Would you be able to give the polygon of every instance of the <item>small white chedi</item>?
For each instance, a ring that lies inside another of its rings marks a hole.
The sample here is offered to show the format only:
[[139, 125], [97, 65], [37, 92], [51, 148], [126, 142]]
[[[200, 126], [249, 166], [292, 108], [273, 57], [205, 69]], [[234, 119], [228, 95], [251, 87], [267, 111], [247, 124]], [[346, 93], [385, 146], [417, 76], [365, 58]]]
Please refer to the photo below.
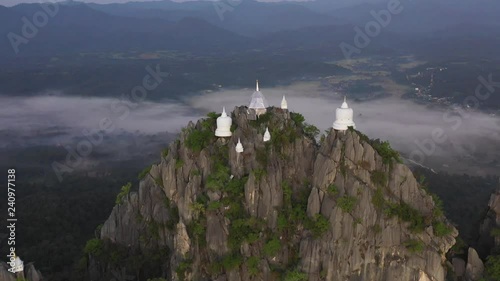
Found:
[[258, 80], [256, 82], [256, 90], [252, 95], [251, 101], [250, 102], [249, 109], [254, 109], [257, 116], [262, 115], [260, 114], [265, 114], [267, 110], [266, 111], [267, 106], [267, 102], [263, 94], [261, 93]]
[[346, 97], [344, 97], [344, 101], [341, 106], [341, 107], [336, 109], [336, 119], [334, 123], [333, 124], [333, 129], [340, 131], [343, 131], [348, 130], [348, 127], [353, 127], [354, 129], [356, 128], [355, 124], [353, 120], [353, 109], [349, 108], [349, 107], [346, 101]]
[[220, 117], [217, 118], [217, 128], [214, 134], [218, 137], [228, 137], [232, 136], [231, 128], [232, 124], [232, 119], [226, 114], [225, 107], [223, 107], [223, 111]]
[[240, 138], [238, 138], [238, 142], [235, 149], [237, 153], [241, 153], [245, 150], [244, 149], [240, 140]]
[[19, 256], [16, 256], [15, 259], [14, 263], [13, 272], [17, 273], [19, 272], [23, 272], [24, 270], [24, 264], [22, 260], [21, 260]]
[[271, 140], [271, 136], [269, 131], [267, 126], [266, 129], [266, 130], [263, 137], [263, 141], [266, 142], [270, 141]]
[[285, 96], [284, 94], [281, 102], [281, 109], [288, 109], [287, 101], [285, 97]]

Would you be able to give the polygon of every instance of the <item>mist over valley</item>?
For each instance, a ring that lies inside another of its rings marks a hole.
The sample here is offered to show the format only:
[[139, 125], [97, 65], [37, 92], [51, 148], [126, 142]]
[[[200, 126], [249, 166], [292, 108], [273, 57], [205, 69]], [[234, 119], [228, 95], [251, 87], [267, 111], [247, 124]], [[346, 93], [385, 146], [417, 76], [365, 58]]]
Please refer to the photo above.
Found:
[[[25, 280], [109, 280], [123, 274], [135, 280], [258, 280], [390, 280], [380, 276], [412, 276], [421, 280], [496, 280], [500, 266], [496, 196], [500, 171], [500, 43], [499, 2], [486, 0], [431, 0], [201, 1], [76, 1], [44, 2], [9, 0], [0, 3], [0, 169], [15, 172], [17, 218], [16, 253], [23, 259]], [[267, 111], [254, 121], [250, 101], [261, 95], [267, 100]], [[395, 267], [382, 268], [375, 261], [393, 250]], [[15, 280], [7, 262], [0, 264], [0, 280]], [[348, 130], [331, 129], [335, 120], [356, 123]], [[1, 230], [1, 253], [9, 253], [7, 230]], [[11, 206], [4, 199], [0, 204], [3, 221]], [[216, 128], [233, 136], [215, 138]], [[230, 118], [217, 120], [224, 107]], [[235, 150], [239, 138], [244, 150]], [[481, 274], [470, 271], [483, 266]]]

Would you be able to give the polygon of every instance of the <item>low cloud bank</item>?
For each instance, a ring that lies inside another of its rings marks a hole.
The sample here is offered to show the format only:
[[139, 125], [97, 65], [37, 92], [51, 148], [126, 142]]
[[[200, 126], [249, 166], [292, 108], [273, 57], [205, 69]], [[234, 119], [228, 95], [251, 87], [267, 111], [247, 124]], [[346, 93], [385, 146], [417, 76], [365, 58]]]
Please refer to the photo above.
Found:
[[160, 103], [144, 102], [139, 104], [125, 103], [109, 98], [83, 98], [59, 96], [38, 96], [34, 97], [24, 98], [1, 97], [0, 101], [5, 109], [0, 112], [0, 126], [3, 137], [0, 137], [0, 146], [15, 145], [32, 145], [60, 143], [64, 144], [84, 137], [84, 130], [91, 132], [99, 130], [103, 119], [109, 120], [114, 125], [113, 134], [131, 133], [141, 135], [149, 135], [168, 132], [177, 132], [191, 120], [197, 120], [200, 116], [191, 108], [182, 104], [171, 102]]
[[[223, 105], [229, 112], [236, 106], [248, 104], [253, 89], [242, 89], [238, 90], [224, 90], [203, 94], [188, 98], [182, 103], [170, 101], [156, 102], [145, 102], [138, 104], [117, 104], [116, 100], [108, 98], [83, 98], [60, 96], [10, 97], [0, 97], [0, 101], [4, 106], [0, 114], [0, 148], [26, 146], [44, 145], [75, 146], [80, 140], [85, 139], [84, 131], [91, 132], [98, 131], [100, 122], [105, 118], [109, 118], [115, 127], [109, 134], [109, 138], [104, 146], [114, 147], [108, 151], [120, 151], [119, 147], [125, 143], [115, 143], [121, 136], [137, 136], [137, 142], [144, 142], [146, 147], [149, 138], [154, 135], [176, 133], [190, 121], [195, 121], [211, 111], [221, 112]], [[405, 100], [388, 98], [360, 103], [348, 99], [349, 104], [354, 110], [357, 129], [370, 137], [390, 141], [392, 146], [403, 153], [405, 158], [435, 169], [472, 174], [498, 174], [500, 165], [500, 117], [477, 112], [459, 111], [447, 111], [441, 108], [431, 108]], [[330, 128], [335, 118], [335, 110], [341, 103], [343, 98], [321, 88], [315, 83], [300, 83], [288, 87], [266, 88], [261, 89], [271, 106], [279, 106], [283, 95], [287, 97], [289, 109], [303, 114], [308, 122], [317, 126], [323, 131]], [[165, 147], [172, 138], [170, 134], [165, 140]]]
[[[394, 98], [387, 98], [366, 102], [356, 102], [348, 100], [349, 106], [354, 109], [356, 128], [371, 138], [377, 138], [390, 141], [391, 145], [402, 153], [405, 157], [425, 166], [455, 172], [474, 174], [500, 174], [500, 116], [495, 116], [483, 113], [461, 110], [449, 110], [417, 104], [411, 101]], [[270, 105], [279, 106], [283, 95], [286, 95], [289, 109], [303, 114], [308, 122], [319, 127], [322, 131], [331, 127], [335, 118], [335, 109], [340, 106], [343, 98], [323, 89], [314, 83], [303, 83], [285, 87], [268, 89], [260, 87]], [[222, 106], [231, 108], [237, 105], [248, 104], [253, 89], [244, 89], [215, 92], [194, 98], [189, 101], [190, 105], [202, 111], [220, 111]]]

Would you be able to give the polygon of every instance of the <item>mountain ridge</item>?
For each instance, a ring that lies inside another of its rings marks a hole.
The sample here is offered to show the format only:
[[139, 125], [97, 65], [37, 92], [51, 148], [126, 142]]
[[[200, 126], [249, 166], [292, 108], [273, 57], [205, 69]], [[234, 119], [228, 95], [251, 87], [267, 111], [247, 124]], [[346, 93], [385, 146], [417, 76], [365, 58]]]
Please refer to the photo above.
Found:
[[[398, 156], [387, 144], [370, 140], [357, 131], [330, 131], [319, 146], [314, 137], [318, 131], [306, 123], [301, 115], [276, 108], [268, 108], [268, 113], [252, 121], [245, 107], [237, 107], [231, 115], [233, 120], [233, 136], [228, 140], [213, 138], [216, 114], [195, 124], [191, 123], [182, 132], [179, 140], [173, 143], [162, 154], [161, 162], [145, 170], [137, 193], [130, 193], [130, 186], [124, 186], [111, 215], [101, 228], [99, 238], [88, 242], [85, 251], [87, 255], [86, 271], [92, 280], [108, 280], [112, 270], [125, 270], [140, 280], [159, 277], [175, 280], [279, 280], [424, 280], [445, 280], [444, 254], [455, 243], [456, 229], [450, 225], [433, 199], [418, 183], [406, 166], [397, 162]], [[269, 127], [273, 138], [265, 144], [261, 139], [265, 127]], [[236, 140], [240, 138], [246, 151], [240, 154], [234, 151]], [[138, 258], [142, 261], [139, 267], [131, 267]]]
[[[84, 4], [78, 5], [60, 5], [57, 15], [50, 19], [47, 25], [39, 29], [35, 37], [26, 44], [19, 45], [19, 55], [24, 56], [34, 55], [71, 54], [82, 52], [102, 52], [142, 50], [143, 51], [176, 50], [190, 51], [202, 53], [219, 52], [236, 49], [246, 45], [248, 40], [244, 37], [213, 25], [201, 19], [194, 19], [186, 18], [178, 22], [173, 22], [162, 19], [139, 19], [111, 15], [95, 10]], [[0, 25], [4, 33], [14, 32], [22, 37], [21, 29], [23, 25], [19, 16], [18, 21], [8, 19]], [[15, 7], [8, 10], [29, 17], [30, 11], [38, 7], [35, 5], [25, 5], [25, 7]], [[7, 36], [0, 43], [0, 49], [6, 55], [15, 55]], [[203, 38], [203, 45], [194, 42], [193, 38]]]

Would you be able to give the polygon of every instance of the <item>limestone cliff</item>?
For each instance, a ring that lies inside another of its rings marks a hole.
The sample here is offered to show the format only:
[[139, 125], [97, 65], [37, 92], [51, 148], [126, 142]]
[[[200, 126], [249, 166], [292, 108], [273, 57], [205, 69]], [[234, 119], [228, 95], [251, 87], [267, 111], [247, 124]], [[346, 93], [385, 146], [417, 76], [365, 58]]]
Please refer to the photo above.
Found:
[[491, 196], [485, 216], [480, 225], [479, 234], [478, 244], [477, 246], [479, 254], [484, 258], [488, 255], [493, 254], [498, 254], [500, 251], [500, 182], [499, 187]]
[[43, 280], [42, 273], [41, 275], [40, 271], [36, 270], [34, 266], [34, 263], [29, 263], [24, 266], [24, 270], [23, 272], [13, 273], [9, 272], [10, 267], [11, 266], [4, 262], [0, 262], [0, 281], [14, 281], [18, 280], [33, 281], [39, 281]]
[[[421, 188], [408, 168], [397, 161], [399, 156], [385, 143], [374, 142], [355, 130], [340, 132], [332, 130], [318, 144], [314, 138], [315, 128], [303, 122], [301, 115], [274, 108], [257, 120], [248, 120], [247, 107], [237, 107], [233, 112], [233, 137], [219, 140], [213, 136], [215, 116], [187, 126], [176, 141], [162, 155], [161, 162], [153, 166], [141, 182], [137, 193], [125, 193], [102, 228], [100, 239], [88, 242], [88, 272], [90, 280], [108, 280], [119, 271], [139, 280], [156, 277], [174, 280], [344, 280], [368, 281], [445, 280], [445, 254], [454, 243], [457, 232], [446, 220], [425, 190]], [[271, 130], [271, 141], [264, 143], [262, 139], [266, 126]], [[240, 155], [234, 151], [239, 137], [245, 149]]]

